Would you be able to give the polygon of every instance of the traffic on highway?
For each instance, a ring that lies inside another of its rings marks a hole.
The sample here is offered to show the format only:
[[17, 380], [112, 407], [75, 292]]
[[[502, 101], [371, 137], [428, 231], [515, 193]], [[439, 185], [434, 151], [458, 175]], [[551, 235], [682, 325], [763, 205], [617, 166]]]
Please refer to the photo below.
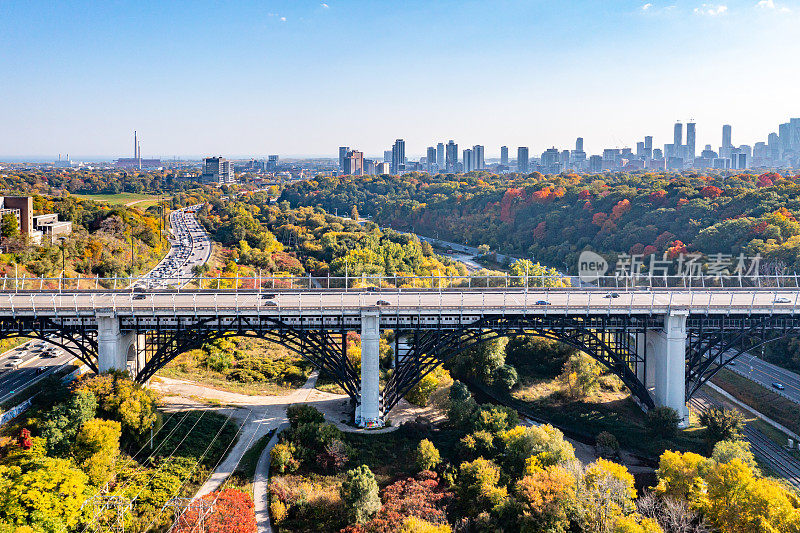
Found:
[[[0, 354], [0, 403], [7, 401], [18, 393], [42, 379], [72, 364], [74, 358], [59, 346], [43, 340], [31, 340], [12, 349]], [[50, 340], [59, 340], [56, 336]]]

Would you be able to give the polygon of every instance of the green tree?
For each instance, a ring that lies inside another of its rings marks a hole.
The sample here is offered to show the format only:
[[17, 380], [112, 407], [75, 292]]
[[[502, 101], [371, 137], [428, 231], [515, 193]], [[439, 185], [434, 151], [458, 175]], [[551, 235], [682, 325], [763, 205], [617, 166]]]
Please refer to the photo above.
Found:
[[515, 478], [522, 476], [524, 472], [534, 466], [545, 467], [568, 462], [575, 459], [574, 447], [564, 439], [564, 433], [549, 425], [527, 427], [517, 426], [503, 433], [501, 437], [505, 447], [504, 461], [508, 474]]
[[459, 381], [455, 380], [450, 389], [448, 400], [447, 416], [449, 421], [453, 426], [458, 428], [470, 425], [475, 415], [478, 408], [477, 403], [474, 399], [466, 386]]
[[744, 440], [724, 440], [716, 443], [713, 449], [711, 458], [718, 463], [729, 463], [734, 459], [738, 459], [754, 471], [757, 475], [759, 472], [754, 456], [750, 448], [750, 443]]
[[423, 439], [419, 443], [415, 451], [414, 457], [418, 470], [433, 470], [441, 461], [440, 455], [438, 450], [431, 441], [427, 439]]
[[589, 356], [582, 353], [578, 353], [571, 356], [565, 364], [561, 375], [561, 379], [565, 386], [570, 397], [574, 399], [582, 399], [592, 394], [599, 386], [599, 377], [602, 372], [602, 366]]
[[668, 439], [677, 435], [679, 429], [680, 417], [676, 410], [666, 406], [659, 406], [651, 409], [647, 413], [647, 427], [650, 433], [655, 436]]
[[155, 406], [155, 395], [141, 385], [132, 381], [126, 374], [119, 372], [111, 372], [106, 374], [86, 378], [77, 385], [76, 391], [89, 391], [95, 394], [99, 403], [99, 408], [104, 417], [121, 422], [122, 429], [135, 437], [140, 437], [156, 423], [157, 417]]
[[364, 523], [380, 510], [381, 504], [378, 486], [374, 476], [368, 466], [364, 465], [346, 472], [346, 477], [341, 487], [341, 495], [349, 520], [356, 523]]
[[705, 438], [709, 451], [713, 450], [714, 446], [720, 441], [741, 439], [745, 423], [744, 418], [740, 411], [731, 409], [723, 409], [712, 407], [701, 414], [700, 419], [700, 423], [706, 427]]
[[12, 237], [17, 237], [19, 234], [19, 229], [17, 220], [16, 216], [10, 213], [5, 213], [0, 220], [0, 236], [9, 238]]
[[96, 397], [91, 391], [77, 391], [69, 396], [66, 401], [57, 405], [42, 416], [40, 423], [41, 436], [46, 439], [48, 452], [57, 455], [66, 455], [83, 423], [91, 419], [96, 415], [98, 404]]
[[88, 476], [90, 482], [98, 487], [108, 481], [112, 474], [111, 470], [120, 452], [121, 423], [112, 421], [95, 418], [87, 421], [83, 424], [77, 436], [75, 450], [75, 455], [81, 467]]
[[457, 488], [461, 501], [466, 507], [465, 511], [472, 516], [476, 516], [482, 512], [490, 512], [499, 510], [508, 500], [507, 487], [499, 485], [501, 472], [498, 466], [491, 461], [483, 458], [479, 458], [471, 462], [465, 462], [460, 465]]

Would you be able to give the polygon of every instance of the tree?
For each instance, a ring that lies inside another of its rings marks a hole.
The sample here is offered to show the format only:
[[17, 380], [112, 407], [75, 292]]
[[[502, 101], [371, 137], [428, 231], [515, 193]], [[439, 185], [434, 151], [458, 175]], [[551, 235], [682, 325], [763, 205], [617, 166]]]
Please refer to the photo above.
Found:
[[323, 414], [319, 410], [312, 406], [307, 404], [292, 404], [287, 409], [287, 417], [292, 428], [296, 428], [302, 424], [311, 423], [324, 423], [325, 419]]
[[478, 408], [477, 403], [474, 399], [466, 386], [459, 381], [455, 380], [450, 389], [448, 400], [447, 418], [454, 427], [462, 427], [470, 424]]
[[0, 235], [7, 238], [16, 237], [19, 235], [19, 230], [17, 218], [16, 216], [10, 213], [2, 214], [2, 218], [0, 218]]
[[123, 429], [136, 438], [140, 437], [155, 424], [157, 417], [154, 394], [139, 384], [132, 381], [127, 374], [120, 372], [110, 372], [105, 374], [84, 378], [75, 385], [75, 391], [90, 391], [98, 398], [99, 409], [105, 418], [116, 420], [120, 422]]
[[581, 481], [578, 485], [577, 497], [579, 504], [579, 522], [585, 531], [609, 532], [619, 518], [632, 513], [635, 509], [634, 500], [636, 496], [633, 477], [625, 467], [616, 463], [601, 458], [586, 467]]
[[508, 495], [506, 487], [498, 485], [501, 473], [499, 467], [491, 461], [483, 458], [479, 458], [471, 462], [461, 463], [457, 487], [462, 502], [468, 507], [465, 511], [472, 516], [476, 516], [482, 512], [490, 512], [498, 509], [508, 501]]
[[504, 463], [509, 475], [516, 478], [522, 475], [531, 467], [545, 467], [565, 463], [575, 459], [574, 448], [569, 442], [565, 440], [562, 432], [550, 425], [522, 427], [517, 426], [505, 432], [501, 436], [505, 448]]
[[724, 440], [719, 442], [714, 446], [711, 458], [718, 463], [728, 463], [737, 458], [750, 468], [757, 474], [759, 471], [753, 454], [750, 449], [750, 443], [744, 440]]
[[537, 468], [516, 482], [514, 494], [521, 507], [521, 511], [519, 519], [521, 532], [532, 533], [543, 531], [550, 532], [564, 532], [568, 530], [570, 522], [570, 516], [574, 511], [576, 494], [575, 489], [576, 481], [573, 475], [561, 466], [554, 465], [544, 468]]
[[740, 411], [729, 409], [721, 409], [716, 407], [712, 407], [701, 414], [700, 419], [700, 423], [706, 427], [705, 438], [709, 451], [713, 450], [713, 448], [718, 442], [726, 440], [737, 440], [741, 438], [745, 423], [744, 418]]
[[518, 373], [514, 367], [508, 364], [504, 364], [496, 370], [494, 378], [494, 385], [501, 388], [506, 391], [510, 391], [519, 381]]
[[214, 511], [203, 519], [203, 529], [200, 530], [199, 511], [195, 509], [187, 510], [182, 514], [171, 531], [178, 533], [190, 533], [200, 531], [204, 531], [208, 533], [256, 533], [257, 530], [254, 511], [254, 503], [252, 497], [247, 493], [241, 490], [233, 488], [227, 488], [221, 491], [216, 491], [204, 496], [203, 500], [214, 503]]
[[354, 205], [351, 210], [350, 214], [350, 218], [355, 221], [358, 221], [360, 217], [358, 211], [357, 206]]
[[687, 501], [691, 504], [698, 502], [705, 492], [706, 483], [702, 476], [708, 460], [700, 455], [690, 452], [682, 453], [667, 450], [659, 457], [659, 466], [657, 470], [658, 482], [655, 488], [656, 494], [675, 498], [681, 500]]
[[351, 522], [361, 523], [365, 522], [381, 509], [378, 486], [373, 474], [367, 465], [363, 465], [357, 468], [347, 471], [346, 478], [341, 487], [341, 495], [346, 511]]
[[427, 374], [407, 393], [405, 397], [410, 403], [423, 407], [427, 405], [431, 395], [439, 386], [442, 381], [446, 378], [448, 372], [439, 366], [431, 372]]
[[570, 398], [579, 399], [585, 398], [594, 392], [599, 386], [599, 377], [602, 371], [602, 367], [596, 361], [586, 354], [580, 353], [571, 356], [565, 364], [560, 378], [565, 385]]
[[93, 418], [97, 411], [98, 402], [94, 394], [89, 391], [78, 391], [68, 397], [66, 401], [57, 405], [42, 416], [40, 424], [41, 435], [46, 439], [48, 451], [53, 454], [60, 455], [66, 454], [74, 439], [83, 423]]
[[419, 442], [414, 455], [416, 465], [419, 470], [433, 470], [441, 461], [440, 455], [438, 450], [431, 441], [427, 439], [424, 439]]
[[660, 406], [650, 409], [647, 413], [647, 427], [650, 433], [655, 436], [666, 439], [674, 437], [677, 433], [679, 429], [680, 417], [676, 410], [666, 406]]
[[271, 466], [275, 471], [281, 474], [288, 472], [294, 472], [300, 465], [299, 460], [295, 457], [296, 453], [296, 447], [291, 443], [285, 442], [275, 444], [270, 452]]
[[420, 518], [414, 517], [408, 517], [402, 521], [399, 533], [451, 533], [451, 529], [449, 525], [445, 524], [433, 524]]
[[76, 439], [75, 454], [80, 465], [89, 478], [90, 483], [96, 486], [104, 484], [112, 474], [112, 467], [120, 453], [121, 423], [114, 421], [103, 420], [95, 418], [84, 423], [81, 427]]

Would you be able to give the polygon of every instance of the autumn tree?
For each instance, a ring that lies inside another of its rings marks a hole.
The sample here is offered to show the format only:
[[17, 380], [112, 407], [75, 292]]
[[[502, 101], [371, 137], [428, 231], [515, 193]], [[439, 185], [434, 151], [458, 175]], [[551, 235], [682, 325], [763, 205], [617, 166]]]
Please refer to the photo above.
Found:
[[561, 375], [561, 379], [565, 386], [567, 392], [572, 399], [580, 399], [585, 398], [593, 393], [599, 386], [599, 377], [602, 372], [602, 367], [594, 359], [587, 355], [582, 353], [578, 353], [571, 356], [565, 364]]
[[424, 439], [419, 442], [414, 455], [416, 465], [419, 470], [433, 470], [441, 461], [440, 455], [438, 450], [431, 441], [427, 439]]
[[346, 472], [345, 480], [341, 486], [341, 496], [350, 522], [362, 523], [366, 521], [381, 509], [381, 504], [378, 486], [374, 476], [368, 466], [364, 465]]
[[114, 421], [104, 420], [95, 418], [84, 422], [76, 438], [75, 455], [81, 467], [87, 475], [91, 484], [99, 486], [106, 482], [112, 474], [111, 470], [120, 452], [121, 423]]

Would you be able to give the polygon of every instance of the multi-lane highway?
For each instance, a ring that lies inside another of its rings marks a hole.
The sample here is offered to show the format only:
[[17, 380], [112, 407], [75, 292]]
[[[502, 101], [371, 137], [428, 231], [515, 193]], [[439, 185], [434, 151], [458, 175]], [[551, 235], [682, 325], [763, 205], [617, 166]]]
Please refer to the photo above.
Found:
[[189, 278], [193, 276], [192, 269], [207, 262], [211, 253], [211, 243], [208, 235], [193, 213], [200, 206], [191, 206], [170, 213], [170, 223], [173, 236], [170, 239], [171, 248], [167, 254], [157, 266], [133, 283], [135, 287], [155, 289], [159, 288], [174, 287], [182, 283], [178, 278]]
[[21, 391], [42, 379], [72, 363], [73, 357], [58, 346], [42, 340], [33, 340], [0, 354], [0, 403], [5, 402]]
[[794, 402], [800, 403], [800, 375], [767, 362], [749, 353], [744, 353], [736, 360], [733, 366], [728, 366], [731, 370], [751, 380], [784, 396]]

